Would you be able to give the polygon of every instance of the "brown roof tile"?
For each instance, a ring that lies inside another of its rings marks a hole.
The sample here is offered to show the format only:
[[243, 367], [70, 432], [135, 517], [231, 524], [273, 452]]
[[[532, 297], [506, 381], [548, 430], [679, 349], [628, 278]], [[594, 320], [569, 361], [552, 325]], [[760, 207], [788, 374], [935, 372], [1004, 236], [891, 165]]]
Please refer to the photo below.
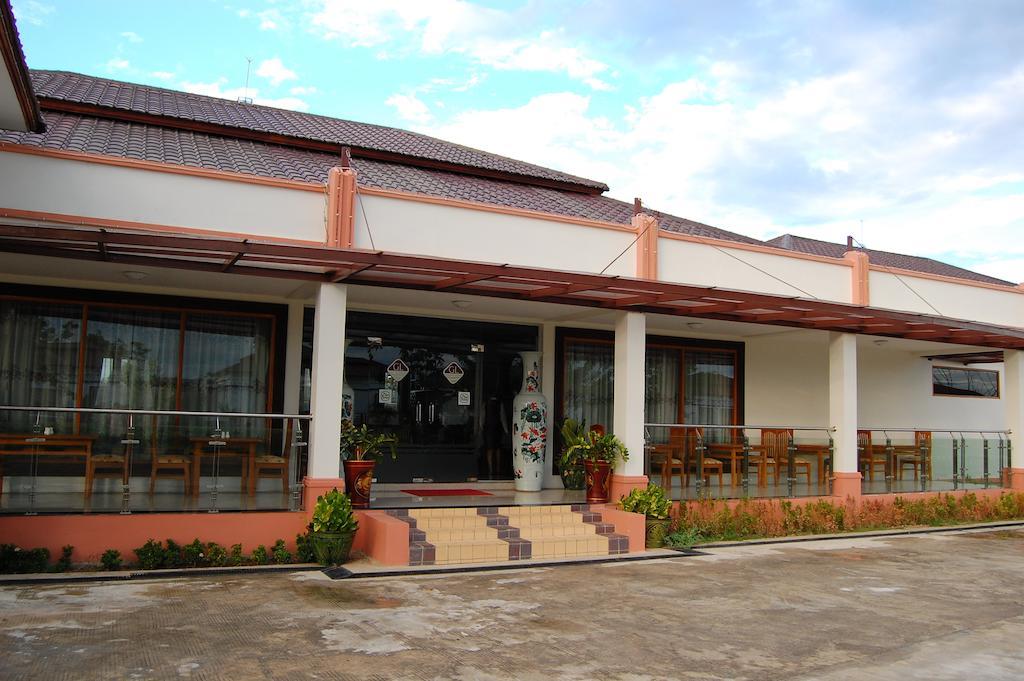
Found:
[[[871, 249], [856, 249], [867, 253], [872, 263], [880, 266], [993, 284], [1014, 286], [1014, 283], [965, 269], [926, 257], [908, 255]], [[848, 249], [846, 245], [786, 234], [769, 240], [767, 243], [784, 249], [830, 257], [841, 258]]]
[[237, 103], [229, 100], [66, 72], [32, 70], [33, 83], [38, 97], [105, 108], [285, 136], [401, 155], [413, 159], [419, 159], [514, 175], [527, 179], [532, 178], [574, 185], [589, 191], [607, 191], [607, 186], [603, 183], [456, 144], [406, 130], [257, 105]]

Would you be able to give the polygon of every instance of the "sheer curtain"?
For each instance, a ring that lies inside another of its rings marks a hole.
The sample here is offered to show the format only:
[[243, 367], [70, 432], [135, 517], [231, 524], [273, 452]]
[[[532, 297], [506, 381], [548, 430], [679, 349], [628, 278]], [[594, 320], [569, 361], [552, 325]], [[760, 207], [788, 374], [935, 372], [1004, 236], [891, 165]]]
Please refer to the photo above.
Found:
[[[672, 348], [648, 348], [646, 355], [646, 388], [645, 421], [649, 423], [677, 423], [679, 418], [680, 380], [680, 351]], [[650, 441], [661, 444], [668, 441], [669, 428], [654, 428], [649, 430]]]
[[[265, 318], [208, 314], [189, 314], [186, 319], [184, 346], [182, 387], [182, 409], [188, 411], [233, 412], [257, 413], [266, 412], [269, 385], [271, 320]], [[232, 436], [264, 437], [266, 425], [262, 419], [221, 418], [221, 428], [230, 432]], [[209, 435], [217, 425], [215, 419], [205, 419], [201, 422], [191, 418], [188, 430], [192, 435]]]
[[612, 344], [581, 340], [567, 339], [565, 347], [564, 379], [564, 415], [577, 421], [584, 420], [588, 426], [600, 423], [611, 433], [613, 410], [614, 351]]
[[[730, 353], [706, 351], [687, 351], [685, 355], [685, 365], [686, 375], [684, 412], [686, 423], [732, 425], [734, 416], [734, 396], [735, 363], [734, 356]], [[731, 440], [731, 431], [721, 430], [708, 430], [705, 434], [706, 439], [713, 442]]]
[[[0, 400], [11, 405], [26, 406], [75, 407], [78, 360], [83, 308], [79, 305], [49, 304], [17, 301], [0, 301]], [[1, 411], [0, 416], [0, 431], [30, 433], [37, 417], [36, 413]], [[40, 427], [54, 427], [56, 432], [70, 432], [75, 421], [72, 414], [38, 414]]]
[[[156, 410], [174, 410], [176, 401], [181, 313], [132, 309], [90, 307], [87, 323], [86, 355], [81, 406], [89, 408]], [[116, 450], [128, 426], [124, 415], [87, 414], [82, 417], [81, 432], [98, 435], [99, 443]], [[148, 417], [135, 421], [136, 436], [148, 444], [166, 440], [166, 418], [158, 424], [155, 419]]]

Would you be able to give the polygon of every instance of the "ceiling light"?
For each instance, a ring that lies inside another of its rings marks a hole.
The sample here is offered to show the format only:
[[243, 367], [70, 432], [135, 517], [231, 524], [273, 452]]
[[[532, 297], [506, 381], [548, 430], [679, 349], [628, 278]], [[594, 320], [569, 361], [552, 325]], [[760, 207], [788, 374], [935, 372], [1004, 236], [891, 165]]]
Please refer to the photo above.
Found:
[[884, 339], [877, 339], [873, 341], [873, 344], [878, 347], [882, 347], [888, 343], [888, 340]]
[[127, 279], [135, 281], [141, 280], [146, 278], [147, 274], [144, 272], [138, 271], [123, 271], [122, 274]]
[[689, 322], [685, 325], [690, 329], [697, 329], [702, 328], [705, 324], [702, 322]]
[[454, 300], [450, 302], [453, 306], [459, 309], [466, 309], [472, 305], [472, 301], [466, 300]]

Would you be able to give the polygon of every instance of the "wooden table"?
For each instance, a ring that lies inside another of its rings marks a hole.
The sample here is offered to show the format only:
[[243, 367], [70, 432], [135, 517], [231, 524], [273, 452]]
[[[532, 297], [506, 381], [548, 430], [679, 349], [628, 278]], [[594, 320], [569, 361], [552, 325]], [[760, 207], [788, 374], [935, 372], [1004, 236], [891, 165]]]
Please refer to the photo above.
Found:
[[192, 444], [193, 465], [192, 496], [198, 496], [201, 476], [201, 462], [203, 457], [213, 457], [215, 452], [209, 450], [215, 447], [220, 450], [219, 457], [238, 457], [242, 459], [241, 483], [241, 492], [247, 492], [251, 497], [255, 492], [255, 462], [257, 446], [263, 442], [263, 438], [247, 437], [234, 437], [217, 440], [209, 437], [193, 437], [189, 439]]
[[[90, 464], [97, 435], [83, 435], [61, 434], [50, 435], [36, 434], [0, 434], [0, 456], [40, 456], [56, 458], [68, 457], [83, 458], [86, 470], [85, 492], [88, 496], [92, 482], [89, 478]], [[3, 469], [0, 465], [0, 493], [2, 493]]]
[[[720, 454], [729, 457], [731, 478], [733, 485], [740, 484], [739, 475], [744, 445], [740, 443], [709, 443], [707, 447], [709, 452], [708, 456], [714, 458], [720, 458]], [[796, 448], [796, 455], [814, 455], [817, 459], [817, 475], [819, 484], [824, 484], [826, 480], [826, 468], [824, 464], [830, 448], [828, 444], [797, 443]], [[758, 466], [758, 485], [763, 486], [767, 484], [767, 472], [765, 466]], [[750, 445], [750, 452], [762, 452], [762, 445]]]

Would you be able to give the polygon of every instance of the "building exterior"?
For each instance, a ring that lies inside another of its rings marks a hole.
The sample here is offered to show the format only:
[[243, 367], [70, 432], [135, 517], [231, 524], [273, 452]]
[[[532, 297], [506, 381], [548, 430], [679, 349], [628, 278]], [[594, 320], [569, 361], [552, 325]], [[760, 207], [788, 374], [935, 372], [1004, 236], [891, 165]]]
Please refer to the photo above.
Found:
[[[722, 467], [676, 484], [675, 498], [690, 496], [706, 476], [712, 495], [859, 497], [863, 494], [1024, 486], [1024, 471], [1011, 465], [1011, 440], [1024, 429], [1024, 291], [1017, 285], [936, 262], [787, 236], [769, 243], [606, 197], [604, 184], [401, 130], [281, 110], [63, 72], [25, 70], [8, 62], [0, 134], [0, 459], [3, 470], [0, 539], [76, 544], [85, 556], [116, 535], [126, 548], [170, 531], [233, 543], [241, 536], [265, 543], [301, 531], [312, 499], [340, 483], [339, 436], [344, 393], [351, 392], [356, 422], [399, 434], [401, 455], [376, 471], [382, 497], [401, 497], [401, 487], [511, 489], [511, 403], [521, 381], [520, 352], [542, 353], [541, 390], [556, 421], [568, 416], [604, 426], [622, 439], [634, 455], [614, 471], [614, 496], [670, 472], [673, 433], [701, 431], [702, 455]], [[363, 548], [384, 561], [406, 560], [389, 542], [408, 528], [391, 515], [364, 513]], [[741, 487], [739, 461], [757, 464], [772, 429], [787, 431], [796, 466], [784, 476], [764, 463]], [[551, 437], [545, 463], [545, 489], [561, 489]]]

